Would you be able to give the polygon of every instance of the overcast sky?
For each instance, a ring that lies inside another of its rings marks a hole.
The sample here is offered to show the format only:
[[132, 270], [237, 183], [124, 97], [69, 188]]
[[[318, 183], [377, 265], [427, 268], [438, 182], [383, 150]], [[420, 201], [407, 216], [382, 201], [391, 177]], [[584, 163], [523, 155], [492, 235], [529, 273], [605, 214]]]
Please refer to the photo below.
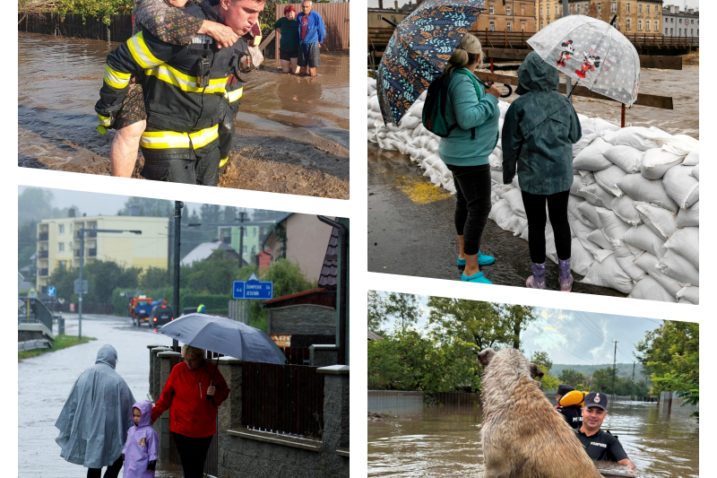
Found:
[[[535, 308], [537, 319], [531, 323], [521, 338], [523, 351], [528, 357], [537, 351], [547, 352], [554, 364], [569, 364], [588, 365], [613, 363], [614, 340], [617, 340], [617, 363], [631, 363], [636, 360], [634, 356], [635, 345], [644, 338], [646, 332], [657, 328], [662, 324], [661, 320], [553, 309]], [[424, 331], [428, 329], [428, 310], [426, 297], [419, 297], [423, 311], [423, 317], [415, 329]], [[391, 322], [387, 327], [394, 329], [397, 325]]]
[[[699, 4], [699, 0], [665, 0], [664, 3], [665, 6], [670, 5], [677, 5], [681, 7], [697, 8]], [[373, 8], [377, 8], [379, 3], [378, 4], [378, 0], [367, 0], [368, 7]], [[384, 8], [392, 8], [394, 4], [394, 0], [383, 0]], [[398, 0], [399, 7], [409, 2], [406, 0]], [[415, 3], [415, 0], [412, 1]]]

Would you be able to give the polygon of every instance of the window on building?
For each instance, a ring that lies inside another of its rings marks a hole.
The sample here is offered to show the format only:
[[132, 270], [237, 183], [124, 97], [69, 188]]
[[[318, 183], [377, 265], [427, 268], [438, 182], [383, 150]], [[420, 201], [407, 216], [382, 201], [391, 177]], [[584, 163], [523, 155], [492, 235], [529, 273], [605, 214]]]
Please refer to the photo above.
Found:
[[611, 13], [617, 13], [617, 2], [614, 2], [614, 0], [611, 4]]
[[61, 242], [59, 242], [58, 245], [58, 252], [64, 252], [65, 248], [65, 244]]
[[637, 31], [640, 32], [642, 31], [642, 19], [638, 19]]
[[638, 13], [641, 14], [642, 14], [642, 5], [640, 2], [638, 5]]
[[646, 11], [648, 15], [650, 12], [650, 5], [649, 2], [646, 6]]
[[631, 31], [632, 29], [631, 23], [631, 19], [629, 18], [627, 18], [626, 21], [626, 31]]
[[602, 15], [602, 4], [598, 4], [597, 7], [598, 14]]
[[65, 230], [65, 225], [63, 224], [59, 224], [58, 227], [59, 234], [64, 234]]
[[489, 5], [489, 14], [493, 15], [495, 12], [495, 8], [493, 3], [492, 3], [490, 4]]
[[506, 15], [508, 16], [512, 16], [512, 6], [510, 5], [506, 5], [505, 10]]
[[627, 2], [629, 3], [626, 3], [626, 12], [629, 13], [631, 12], [631, 3]]
[[651, 26], [651, 22], [648, 18], [646, 21], [646, 32], [650, 32]]
[[659, 32], [659, 20], [655, 20], [654, 25], [654, 30], [655, 32]]
[[495, 23], [492, 19], [490, 22], [489, 20], [489, 31], [494, 32], [495, 30]]
[[506, 32], [512, 32], [512, 22], [508, 21], [506, 24]]

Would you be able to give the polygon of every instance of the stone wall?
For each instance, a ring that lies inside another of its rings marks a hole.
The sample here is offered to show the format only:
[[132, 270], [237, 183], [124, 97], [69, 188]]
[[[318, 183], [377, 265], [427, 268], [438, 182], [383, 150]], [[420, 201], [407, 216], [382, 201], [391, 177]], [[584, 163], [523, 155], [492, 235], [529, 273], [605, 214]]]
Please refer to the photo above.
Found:
[[280, 335], [334, 335], [336, 331], [336, 310], [330, 307], [307, 304], [305, 305], [296, 305], [269, 309], [269, 322], [268, 333]]

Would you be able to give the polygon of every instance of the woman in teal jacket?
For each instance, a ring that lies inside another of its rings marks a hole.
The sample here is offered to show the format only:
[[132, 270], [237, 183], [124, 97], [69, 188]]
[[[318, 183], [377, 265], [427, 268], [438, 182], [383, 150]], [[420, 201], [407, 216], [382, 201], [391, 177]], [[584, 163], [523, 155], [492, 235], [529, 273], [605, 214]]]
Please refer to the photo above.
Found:
[[548, 64], [534, 51], [526, 56], [518, 71], [519, 86], [516, 92], [522, 96], [512, 103], [505, 115], [502, 133], [503, 165], [503, 179], [505, 184], [509, 184], [517, 173], [528, 222], [529, 242], [532, 275], [527, 278], [526, 287], [545, 289], [545, 246], [546, 202], [554, 235], [559, 264], [560, 291], [571, 291], [573, 280], [570, 270], [571, 246], [571, 234], [567, 213], [568, 199], [573, 178], [572, 165], [572, 145], [581, 138], [581, 126], [575, 110], [569, 100], [557, 92], [558, 81], [558, 71]]
[[458, 253], [456, 264], [464, 269], [461, 275], [461, 281], [484, 283], [491, 283], [480, 270], [480, 266], [492, 264], [495, 260], [492, 256], [481, 254], [479, 249], [480, 241], [491, 207], [491, 185], [489, 156], [497, 144], [499, 112], [498, 105], [499, 90], [493, 86], [486, 90], [473, 74], [473, 70], [481, 64], [483, 55], [480, 41], [474, 36], [468, 33], [463, 37], [459, 46], [452, 55], [444, 72], [449, 78], [445, 118], [447, 123], [457, 125], [447, 136], [441, 139], [439, 146], [439, 155], [453, 175], [457, 200], [454, 219], [457, 233]]

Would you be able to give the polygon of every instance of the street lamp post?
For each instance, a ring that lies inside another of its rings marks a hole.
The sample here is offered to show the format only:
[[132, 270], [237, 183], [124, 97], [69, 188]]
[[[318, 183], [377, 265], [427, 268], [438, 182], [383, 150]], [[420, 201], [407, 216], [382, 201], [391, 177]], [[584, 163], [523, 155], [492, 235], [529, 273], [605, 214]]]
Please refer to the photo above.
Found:
[[[181, 220], [182, 210], [184, 206], [183, 201], [175, 201], [174, 220], [174, 239], [173, 262], [174, 267], [173, 276], [173, 302], [175, 317], [179, 313], [180, 299], [179, 295], [180, 273], [180, 248]], [[177, 339], [173, 339], [172, 344], [172, 349], [177, 351], [179, 347]]]
[[85, 235], [87, 232], [102, 233], [122, 233], [127, 232], [138, 235], [142, 234], [142, 230], [114, 229], [108, 229], [88, 228], [82, 227], [78, 230], [80, 243], [80, 248], [79, 252], [80, 256], [79, 265], [79, 277], [77, 289], [78, 299], [78, 338], [82, 339], [82, 320], [83, 296], [86, 292], [83, 279], [85, 240]]

